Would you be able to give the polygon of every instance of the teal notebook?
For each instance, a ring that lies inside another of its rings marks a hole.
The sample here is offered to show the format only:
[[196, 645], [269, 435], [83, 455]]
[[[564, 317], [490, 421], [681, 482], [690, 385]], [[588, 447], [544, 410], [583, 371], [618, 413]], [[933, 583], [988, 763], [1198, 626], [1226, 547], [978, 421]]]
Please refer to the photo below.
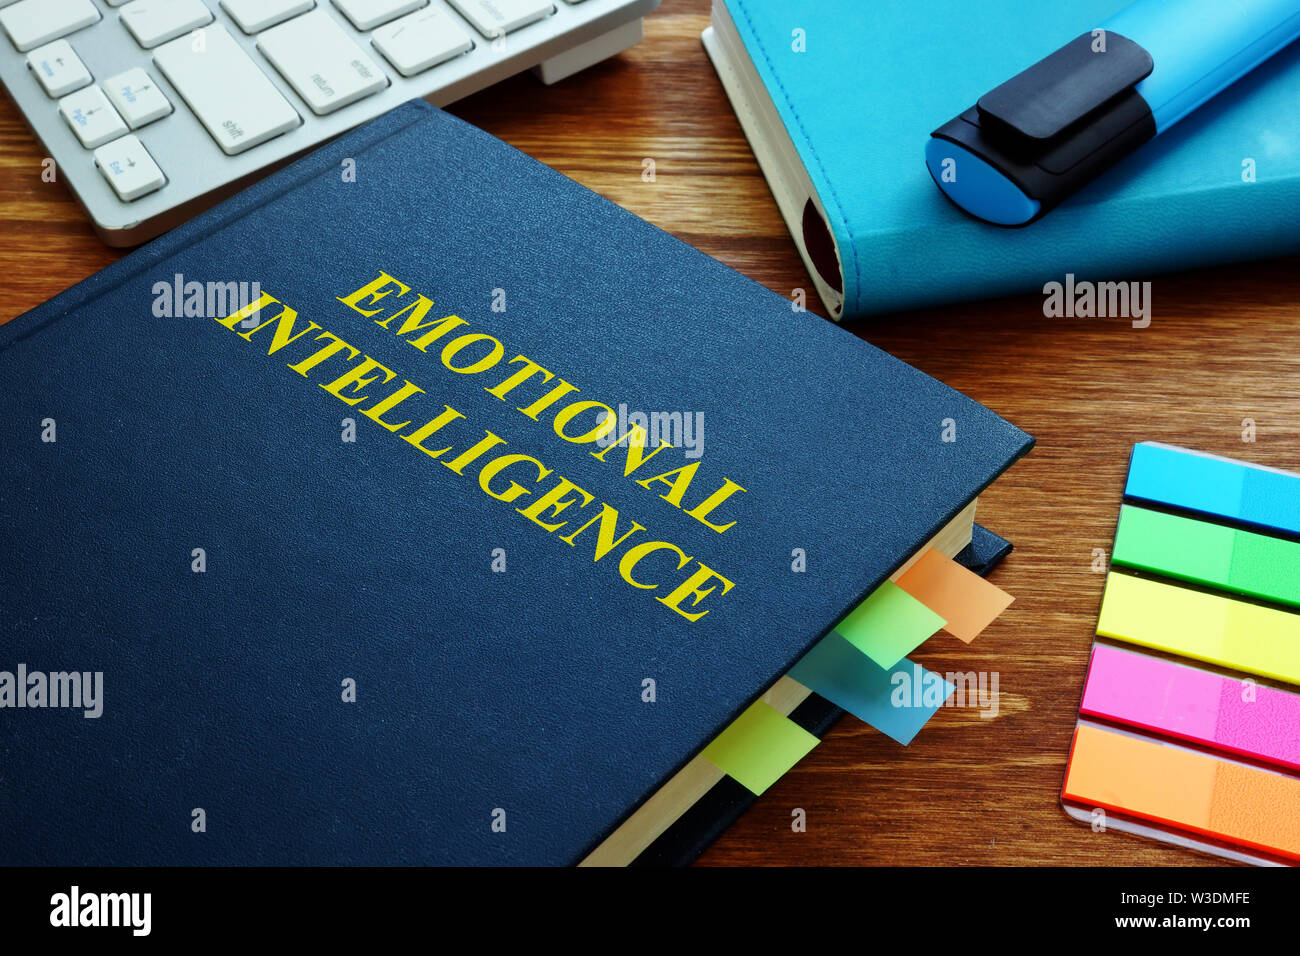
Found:
[[1300, 252], [1296, 213], [1300, 205], [1300, 44], [1289, 47], [1032, 226], [1013, 230], [980, 223], [960, 212], [935, 188], [922, 157], [930, 132], [973, 105], [979, 96], [1124, 7], [1124, 0], [981, 0], [714, 0], [713, 25], [703, 38], [829, 311], [839, 318], [1029, 291], [1072, 274], [1080, 281], [1134, 281], [1156, 272]]

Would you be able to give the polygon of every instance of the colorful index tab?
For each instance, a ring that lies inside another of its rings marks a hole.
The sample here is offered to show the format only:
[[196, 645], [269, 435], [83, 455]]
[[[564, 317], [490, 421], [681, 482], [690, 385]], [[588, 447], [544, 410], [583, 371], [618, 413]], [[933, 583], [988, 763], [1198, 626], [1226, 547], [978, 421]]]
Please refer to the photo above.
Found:
[[1083, 714], [1193, 742], [1211, 748], [1300, 770], [1300, 694], [1286, 692], [1243, 678], [1227, 677], [1210, 671], [1099, 643], [1094, 648], [1080, 710]]
[[953, 692], [956, 687], [938, 673], [926, 670], [904, 658], [889, 669], [881, 668], [839, 634], [832, 632], [816, 644], [789, 672], [790, 677], [906, 747]]
[[945, 625], [945, 620], [892, 581], [886, 581], [836, 625], [834, 630], [883, 668], [890, 668]]
[[1209, 837], [1208, 850], [1228, 843], [1300, 862], [1300, 693], [1258, 684], [1249, 674], [1300, 685], [1300, 544], [1290, 538], [1300, 534], [1300, 475], [1163, 445], [1144, 443], [1134, 447], [1112, 558], [1096, 630], [1098, 635], [1238, 672], [1224, 675], [1203, 667], [1101, 642], [1095, 643], [1061, 799], [1076, 806], [1099, 808], [1160, 825], [1155, 829]]
[[1300, 779], [1175, 746], [1089, 724], [1079, 724], [1076, 731], [1062, 796], [1067, 800], [1144, 819], [1300, 860], [1300, 816], [1290, 811], [1300, 803]]
[[1012, 596], [932, 547], [924, 553], [897, 581], [897, 585], [944, 619], [944, 629], [964, 642], [971, 642], [1014, 601]]
[[1154, 443], [1141, 443], [1134, 447], [1125, 493], [1126, 497], [1141, 499], [1291, 534], [1300, 534], [1300, 475]]
[[1300, 615], [1157, 581], [1113, 572], [1108, 575], [1097, 630], [1099, 635], [1294, 684], [1300, 684]]
[[1112, 559], [1114, 563], [1243, 594], [1293, 605], [1300, 605], [1300, 543], [1192, 518], [1123, 505], [1116, 535]]
[[757, 700], [701, 751], [704, 757], [756, 795], [760, 795], [782, 776], [820, 742], [818, 738], [793, 722], [762, 700]]

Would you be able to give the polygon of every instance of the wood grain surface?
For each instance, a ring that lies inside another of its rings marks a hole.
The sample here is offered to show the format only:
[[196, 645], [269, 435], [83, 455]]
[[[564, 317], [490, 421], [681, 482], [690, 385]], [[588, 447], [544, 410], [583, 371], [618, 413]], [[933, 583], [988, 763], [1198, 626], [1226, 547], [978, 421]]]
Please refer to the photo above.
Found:
[[[939, 634], [915, 656], [935, 671], [997, 671], [1001, 703], [996, 718], [983, 720], [976, 709], [943, 709], [907, 749], [848, 717], [702, 856], [702, 864], [1196, 864], [1210, 858], [1117, 833], [1096, 834], [1064, 817], [1058, 798], [1104, 577], [1092, 570], [1093, 550], [1110, 548], [1129, 448], [1137, 440], [1160, 440], [1300, 470], [1300, 404], [1289, 390], [1299, 381], [1300, 263], [1293, 259], [1174, 275], [1113, 277], [1152, 280], [1152, 324], [1139, 330], [1122, 320], [1044, 318], [1039, 294], [880, 318], [848, 325], [851, 331], [983, 402], [1037, 437], [1038, 447], [981, 499], [981, 522], [1014, 541], [1017, 549], [992, 579], [1017, 597], [1010, 609], [970, 647]], [[453, 106], [451, 110], [783, 295], [813, 287], [698, 38], [708, 21], [708, 0], [667, 0], [646, 22], [646, 40], [628, 53], [548, 89], [525, 74]], [[116, 260], [122, 253], [103, 246], [64, 187], [40, 181], [42, 152], [8, 99], [0, 103], [0, 321], [6, 321]], [[807, 833], [791, 832], [793, 808], [807, 811]], [[1257, 442], [1242, 444], [1243, 418], [1257, 423]], [[641, 177], [646, 158], [655, 160], [655, 182]], [[845, 402], [871, 401], [869, 395], [846, 394]]]

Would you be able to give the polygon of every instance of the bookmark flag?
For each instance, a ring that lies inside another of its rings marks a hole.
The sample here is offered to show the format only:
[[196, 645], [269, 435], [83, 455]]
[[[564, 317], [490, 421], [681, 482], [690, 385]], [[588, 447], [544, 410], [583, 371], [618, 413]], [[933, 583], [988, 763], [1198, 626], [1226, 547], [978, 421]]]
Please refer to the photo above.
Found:
[[1300, 817], [1293, 810], [1300, 802], [1300, 778], [1151, 739], [1082, 723], [1076, 729], [1063, 792], [1064, 798], [1181, 828], [1250, 847], [1259, 847], [1300, 861]]
[[1112, 571], [1108, 575], [1096, 631], [1098, 635], [1227, 668], [1300, 685], [1300, 615], [1267, 606], [1235, 600], [1224, 595], [1185, 588], [1152, 579], [1140, 578]]
[[834, 630], [882, 668], [890, 668], [945, 625], [945, 619], [891, 581], [886, 581], [836, 625]]
[[819, 739], [760, 699], [754, 703], [717, 736], [702, 752], [707, 759], [756, 795], [760, 795], [774, 783], [819, 743]]
[[955, 686], [940, 676], [905, 658], [890, 669], [881, 668], [839, 634], [831, 633], [816, 644], [789, 672], [790, 677], [904, 746], [908, 744], [955, 690]]
[[1013, 596], [934, 549], [929, 549], [897, 581], [897, 586], [944, 619], [944, 630], [969, 644], [1013, 602]]
[[1130, 505], [1123, 505], [1113, 548], [1112, 563], [1208, 586], [1295, 606], [1300, 605], [1300, 542], [1284, 539], [1175, 514], [1154, 511]]

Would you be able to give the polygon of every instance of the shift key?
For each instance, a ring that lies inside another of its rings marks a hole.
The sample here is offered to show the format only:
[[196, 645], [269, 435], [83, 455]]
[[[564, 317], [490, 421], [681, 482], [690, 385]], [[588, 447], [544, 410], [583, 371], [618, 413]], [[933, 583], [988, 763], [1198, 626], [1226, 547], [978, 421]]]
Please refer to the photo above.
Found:
[[190, 35], [159, 46], [154, 52], [154, 62], [226, 154], [236, 155], [299, 126], [301, 117], [266, 75], [221, 25], [205, 27], [203, 43], [196, 44]]
[[324, 115], [385, 89], [389, 83], [383, 71], [329, 14], [319, 9], [312, 13], [305, 14], [261, 34], [258, 40], [259, 49], [316, 114]]

